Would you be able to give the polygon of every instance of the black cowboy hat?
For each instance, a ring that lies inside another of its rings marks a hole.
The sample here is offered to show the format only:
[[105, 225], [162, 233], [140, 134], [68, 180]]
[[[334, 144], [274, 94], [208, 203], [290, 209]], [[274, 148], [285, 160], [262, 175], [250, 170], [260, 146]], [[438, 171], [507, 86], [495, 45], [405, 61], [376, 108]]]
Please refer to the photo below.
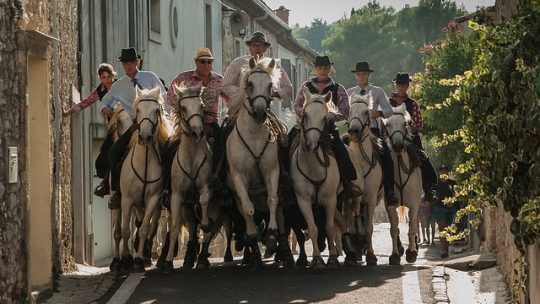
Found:
[[250, 39], [246, 40], [246, 45], [250, 46], [249, 45], [254, 42], [260, 42], [264, 43], [267, 47], [271, 46], [271, 43], [266, 40], [266, 36], [261, 32], [254, 32], [251, 37]]
[[326, 56], [316, 56], [315, 60], [313, 63], [314, 66], [328, 66], [333, 65], [333, 62], [330, 61], [329, 57], [325, 55]]
[[118, 61], [123, 62], [128, 61], [132, 61], [137, 59], [141, 59], [141, 56], [137, 54], [137, 51], [132, 47], [129, 48], [126, 48], [122, 49], [120, 58], [119, 56], [118, 59]]
[[411, 80], [409, 75], [408, 73], [398, 72], [393, 82], [397, 84], [409, 84]]
[[374, 71], [370, 69], [369, 64], [368, 62], [357, 62], [356, 65], [356, 69], [351, 71], [352, 73], [361, 72], [374, 72]]

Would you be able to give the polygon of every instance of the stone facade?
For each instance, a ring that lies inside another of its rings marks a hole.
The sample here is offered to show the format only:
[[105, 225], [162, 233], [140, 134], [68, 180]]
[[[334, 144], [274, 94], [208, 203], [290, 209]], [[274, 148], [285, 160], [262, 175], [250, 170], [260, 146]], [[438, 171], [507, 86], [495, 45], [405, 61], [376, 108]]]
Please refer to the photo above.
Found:
[[[71, 219], [70, 181], [71, 165], [66, 157], [70, 151], [70, 125], [61, 119], [61, 108], [69, 106], [71, 97], [71, 86], [77, 84], [77, 2], [61, 0], [43, 2], [8, 0], [0, 2], [0, 86], [0, 206], [0, 303], [8, 303], [32, 301], [33, 296], [46, 294], [52, 290], [54, 273], [73, 269], [74, 265], [71, 255], [73, 223]], [[17, 147], [17, 182], [9, 181], [8, 147]], [[49, 155], [48, 159], [37, 167], [49, 169], [46, 175], [35, 167], [32, 171], [29, 165], [44, 155]], [[39, 138], [50, 145], [30, 150], [33, 138]], [[39, 180], [34, 184], [30, 183], [32, 172], [38, 173], [50, 180]], [[44, 128], [32, 128], [34, 120], [42, 121]], [[47, 94], [28, 94], [37, 87]], [[49, 110], [31, 113], [30, 108], [44, 108]], [[31, 193], [37, 188], [45, 189], [45, 192]], [[40, 68], [41, 74], [36, 71], [34, 63]], [[41, 222], [36, 223], [30, 213]], [[42, 232], [50, 237], [40, 237]], [[42, 182], [50, 187], [42, 187]], [[48, 262], [40, 264], [41, 259]], [[51, 211], [42, 214], [42, 210]], [[33, 84], [28, 83], [31, 77]], [[34, 266], [30, 265], [33, 258]]]

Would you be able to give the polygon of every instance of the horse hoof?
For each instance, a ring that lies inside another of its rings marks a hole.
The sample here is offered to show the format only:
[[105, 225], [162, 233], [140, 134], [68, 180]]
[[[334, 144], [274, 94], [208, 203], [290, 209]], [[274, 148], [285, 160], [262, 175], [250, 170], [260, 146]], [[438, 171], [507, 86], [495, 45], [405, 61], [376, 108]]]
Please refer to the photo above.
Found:
[[144, 266], [147, 267], [151, 267], [152, 265], [152, 259], [150, 258], [144, 258]]
[[210, 267], [210, 263], [208, 259], [205, 257], [200, 257], [197, 262], [196, 269], [201, 270], [205, 270], [209, 268]]
[[119, 272], [121, 270], [121, 266], [120, 259], [118, 258], [113, 258], [113, 260], [110, 265], [110, 271], [113, 272]]
[[133, 263], [133, 267], [132, 271], [135, 272], [145, 272], [145, 268], [143, 259], [139, 257], [135, 258]]
[[405, 250], [399, 238], [398, 238], [397, 242], [398, 250], [399, 255], [402, 256], [404, 255]]
[[278, 247], [278, 240], [276, 236], [276, 232], [272, 230], [269, 230], [268, 234], [265, 240], [264, 245], [266, 246], [267, 250], [265, 253], [266, 256], [266, 252], [273, 253], [274, 253], [277, 251]]
[[160, 259], [159, 257], [156, 263], [156, 267], [160, 272], [163, 269], [165, 261], [165, 259], [164, 259], [160, 257]]
[[308, 264], [307, 256], [305, 255], [300, 255], [296, 262], [296, 266], [300, 268], [304, 268], [308, 266], [309, 262]]
[[375, 253], [369, 252], [366, 255], [366, 264], [369, 266], [376, 266], [377, 264], [377, 260], [378, 260], [374, 254]]
[[398, 265], [399, 267], [400, 263], [400, 258], [399, 254], [395, 253], [391, 253], [393, 254], [389, 257], [389, 264], [392, 265]]
[[338, 269], [340, 265], [338, 259], [337, 255], [330, 255], [327, 261], [327, 266], [332, 269]]
[[165, 275], [169, 275], [174, 273], [173, 261], [163, 261], [162, 264], [161, 274]]
[[134, 262], [131, 254], [128, 254], [130, 255], [121, 258], [120, 263], [123, 271], [131, 271]]
[[282, 258], [283, 257], [281, 260], [282, 266], [285, 268], [294, 268], [295, 263], [293, 255], [289, 252], [288, 254], [282, 254]]
[[316, 271], [318, 271], [326, 268], [324, 261], [321, 256], [314, 256], [313, 258], [312, 265], [312, 269]]
[[358, 264], [357, 259], [355, 256], [346, 256], [345, 259], [344, 264], [348, 266], [358, 265], [356, 264]]
[[406, 260], [408, 263], [412, 263], [416, 262], [417, 256], [418, 256], [418, 252], [416, 250], [412, 251], [411, 251], [407, 249], [406, 252]]

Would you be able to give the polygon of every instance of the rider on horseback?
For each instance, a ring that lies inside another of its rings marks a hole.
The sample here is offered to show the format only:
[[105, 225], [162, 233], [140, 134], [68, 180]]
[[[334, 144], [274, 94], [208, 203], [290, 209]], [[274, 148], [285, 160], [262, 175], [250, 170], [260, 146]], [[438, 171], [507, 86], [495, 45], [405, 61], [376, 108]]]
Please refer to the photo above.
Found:
[[[103, 97], [99, 107], [105, 117], [111, 117], [113, 114], [113, 107], [119, 101], [132, 119], [136, 116], [132, 112], [132, 106], [135, 99], [136, 86], [140, 89], [151, 89], [155, 87], [159, 87], [162, 95], [165, 95], [165, 89], [161, 81], [155, 73], [148, 71], [139, 71], [140, 56], [134, 48], [122, 49], [121, 55], [118, 59], [121, 63], [125, 71], [126, 75], [121, 78], [113, 84], [107, 94]], [[111, 148], [109, 154], [109, 162], [111, 166], [111, 195], [109, 203], [109, 209], [115, 209], [120, 208], [120, 197], [119, 188], [120, 172], [122, 164], [121, 160], [128, 145], [132, 135], [138, 125], [133, 124], [131, 128], [126, 131]]]
[[[217, 139], [221, 129], [218, 123], [219, 113], [219, 97], [225, 97], [222, 92], [223, 76], [212, 71], [212, 65], [214, 58], [209, 48], [199, 48], [194, 58], [196, 69], [183, 72], [178, 75], [171, 83], [168, 90], [167, 99], [169, 104], [175, 108], [178, 107], [177, 95], [174, 91], [174, 86], [184, 86], [191, 87], [201, 83], [203, 88], [201, 95], [205, 107], [203, 121], [206, 136], [213, 150], [214, 165], [220, 159], [224, 148], [214, 142]], [[168, 207], [168, 202], [171, 184], [171, 165], [174, 154], [179, 145], [179, 139], [173, 142], [168, 141], [162, 150], [161, 154], [164, 173], [164, 188], [161, 202], [164, 207]]]
[[[373, 70], [370, 69], [368, 62], [357, 62], [355, 70], [350, 72], [354, 73], [357, 81], [357, 86], [354, 87], [347, 90], [347, 94], [351, 95], [355, 93], [359, 95], [368, 95], [371, 100], [371, 132], [378, 137], [382, 137], [377, 119], [382, 116], [386, 118], [392, 115], [393, 111], [387, 96], [382, 88], [375, 86], [370, 83], [370, 77]], [[381, 157], [381, 164], [383, 173], [385, 196], [386, 205], [394, 205], [398, 203], [398, 200], [394, 192], [394, 167], [390, 152], [384, 140], [383, 141], [383, 149]]]
[[421, 139], [419, 134], [423, 127], [423, 121], [420, 109], [416, 101], [412, 99], [406, 94], [409, 87], [410, 79], [409, 74], [405, 73], [398, 73], [393, 81], [396, 89], [396, 91], [391, 94], [390, 100], [391, 106], [396, 107], [404, 103], [405, 103], [407, 112], [409, 113], [412, 119], [412, 125], [410, 126], [412, 134], [412, 143], [416, 149], [416, 154], [419, 158], [421, 162], [422, 182], [426, 201], [432, 201], [433, 197], [433, 186], [437, 184], [437, 175], [431, 163], [427, 154], [422, 147]]
[[[349, 109], [348, 95], [344, 87], [340, 84], [334, 81], [329, 75], [332, 70], [332, 63], [328, 56], [317, 56], [313, 63], [316, 76], [303, 83], [295, 100], [294, 107], [298, 124], [301, 120], [305, 98], [301, 88], [305, 87], [313, 94], [324, 95], [332, 91], [332, 101], [340, 113], [331, 113], [328, 122], [327, 127], [332, 137], [332, 149], [335, 155], [338, 165], [339, 170], [345, 190], [351, 198], [361, 195], [361, 191], [351, 182], [357, 178], [355, 167], [351, 161], [347, 150], [339, 135], [339, 131], [334, 122], [348, 119]], [[289, 132], [289, 143], [300, 133], [300, 128], [296, 126]]]

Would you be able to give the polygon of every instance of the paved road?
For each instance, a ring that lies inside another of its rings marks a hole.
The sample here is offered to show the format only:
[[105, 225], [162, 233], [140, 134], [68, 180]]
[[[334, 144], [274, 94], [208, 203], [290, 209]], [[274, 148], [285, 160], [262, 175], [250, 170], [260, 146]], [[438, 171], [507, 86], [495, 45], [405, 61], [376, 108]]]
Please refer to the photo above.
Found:
[[[379, 266], [369, 267], [364, 265], [352, 266], [342, 266], [337, 270], [326, 270], [321, 273], [315, 273], [309, 269], [280, 269], [267, 259], [263, 271], [252, 271], [237, 265], [239, 260], [229, 263], [214, 262], [211, 269], [203, 271], [178, 269], [181, 261], [175, 263], [178, 272], [170, 276], [163, 276], [154, 269], [147, 271], [145, 275], [131, 274], [115, 292], [109, 303], [125, 302], [130, 303], [434, 303], [431, 281], [431, 266], [438, 253], [438, 247], [422, 247], [419, 254], [419, 260], [414, 264], [406, 264], [402, 257], [402, 266], [389, 266], [390, 241], [387, 224], [380, 224], [375, 227], [375, 241], [374, 246], [379, 262]], [[406, 227], [401, 227], [403, 241], [405, 236]]]

